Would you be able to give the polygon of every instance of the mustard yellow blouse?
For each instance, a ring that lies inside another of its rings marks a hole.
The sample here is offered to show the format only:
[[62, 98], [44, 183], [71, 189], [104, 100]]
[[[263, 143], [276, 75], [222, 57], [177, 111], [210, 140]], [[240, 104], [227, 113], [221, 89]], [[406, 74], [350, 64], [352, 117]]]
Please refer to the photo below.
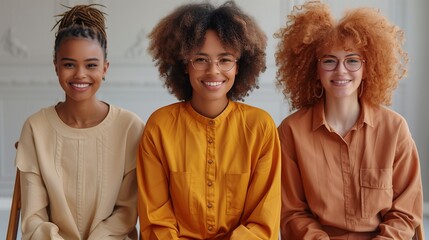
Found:
[[147, 122], [139, 148], [137, 163], [138, 193], [138, 207], [141, 232], [143, 239], [247, 239], [277, 239], [279, 231], [280, 207], [280, 145], [275, 124], [269, 114], [260, 109], [240, 103], [230, 101], [226, 109], [217, 117], [213, 119], [207, 118], [195, 112], [189, 102], [181, 102], [164, 107], [154, 112]]

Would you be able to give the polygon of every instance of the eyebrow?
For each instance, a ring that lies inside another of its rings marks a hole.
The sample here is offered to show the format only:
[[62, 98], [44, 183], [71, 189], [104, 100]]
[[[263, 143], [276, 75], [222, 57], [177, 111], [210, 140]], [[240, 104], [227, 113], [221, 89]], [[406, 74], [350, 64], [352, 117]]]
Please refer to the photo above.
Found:
[[[219, 57], [226, 56], [230, 56], [234, 57], [234, 54], [227, 52], [223, 53], [221, 53], [216, 56]], [[200, 52], [198, 52], [194, 55], [200, 55], [208, 57], [210, 57], [209, 54]]]
[[[359, 56], [360, 58], [360, 54], [356, 53], [350, 53], [352, 54], [348, 54], [344, 57]], [[328, 54], [321, 56], [324, 57], [331, 57], [339, 59], [338, 58], [338, 57], [334, 55]]]
[[[61, 61], [70, 61], [77, 62], [77, 60], [72, 58], [70, 58], [64, 57], [66, 58], [61, 58]], [[101, 61], [97, 58], [89, 58], [84, 60], [85, 62], [96, 61]]]

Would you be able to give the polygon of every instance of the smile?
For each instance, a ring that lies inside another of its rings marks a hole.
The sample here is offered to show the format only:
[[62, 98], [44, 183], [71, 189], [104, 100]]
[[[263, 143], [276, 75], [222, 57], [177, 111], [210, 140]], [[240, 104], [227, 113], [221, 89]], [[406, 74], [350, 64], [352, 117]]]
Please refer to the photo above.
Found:
[[205, 85], [215, 87], [215, 86], [219, 86], [224, 82], [204, 82]]
[[351, 82], [351, 80], [332, 80], [331, 82], [336, 85], [343, 85], [347, 84]]
[[89, 87], [90, 84], [88, 83], [72, 83], [69, 85], [71, 85], [76, 88], [85, 88]]

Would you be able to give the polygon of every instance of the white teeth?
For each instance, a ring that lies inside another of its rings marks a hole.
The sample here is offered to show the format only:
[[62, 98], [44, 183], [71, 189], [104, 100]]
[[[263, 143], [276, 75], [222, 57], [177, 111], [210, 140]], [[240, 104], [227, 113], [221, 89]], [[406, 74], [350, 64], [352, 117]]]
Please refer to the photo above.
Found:
[[218, 86], [222, 84], [222, 82], [204, 82], [206, 85], [211, 86]]
[[71, 85], [77, 88], [85, 88], [89, 86], [91, 84], [87, 83], [74, 83]]
[[345, 84], [351, 81], [349, 80], [339, 80], [337, 81], [332, 81], [336, 84]]

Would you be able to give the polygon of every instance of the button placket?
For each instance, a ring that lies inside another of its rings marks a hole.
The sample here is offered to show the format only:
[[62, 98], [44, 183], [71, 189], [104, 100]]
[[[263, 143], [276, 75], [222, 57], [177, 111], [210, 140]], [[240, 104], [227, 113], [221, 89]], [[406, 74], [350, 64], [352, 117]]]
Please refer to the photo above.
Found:
[[353, 200], [352, 187], [352, 183], [351, 179], [352, 177], [350, 161], [349, 150], [348, 145], [344, 142], [342, 143], [341, 144], [340, 150], [341, 162], [341, 166], [343, 175], [344, 193], [345, 209], [347, 222], [347, 226], [352, 226], [353, 224], [353, 210], [352, 205], [353, 207], [352, 198]]
[[207, 215], [206, 224], [208, 232], [212, 232], [216, 231], [216, 221], [217, 223], [216, 214], [217, 216], [215, 205], [215, 201], [216, 191], [215, 187], [216, 165], [215, 156], [216, 158], [215, 151], [215, 123], [213, 120], [209, 120], [206, 125], [207, 147], [207, 153], [206, 176], [206, 201]]

